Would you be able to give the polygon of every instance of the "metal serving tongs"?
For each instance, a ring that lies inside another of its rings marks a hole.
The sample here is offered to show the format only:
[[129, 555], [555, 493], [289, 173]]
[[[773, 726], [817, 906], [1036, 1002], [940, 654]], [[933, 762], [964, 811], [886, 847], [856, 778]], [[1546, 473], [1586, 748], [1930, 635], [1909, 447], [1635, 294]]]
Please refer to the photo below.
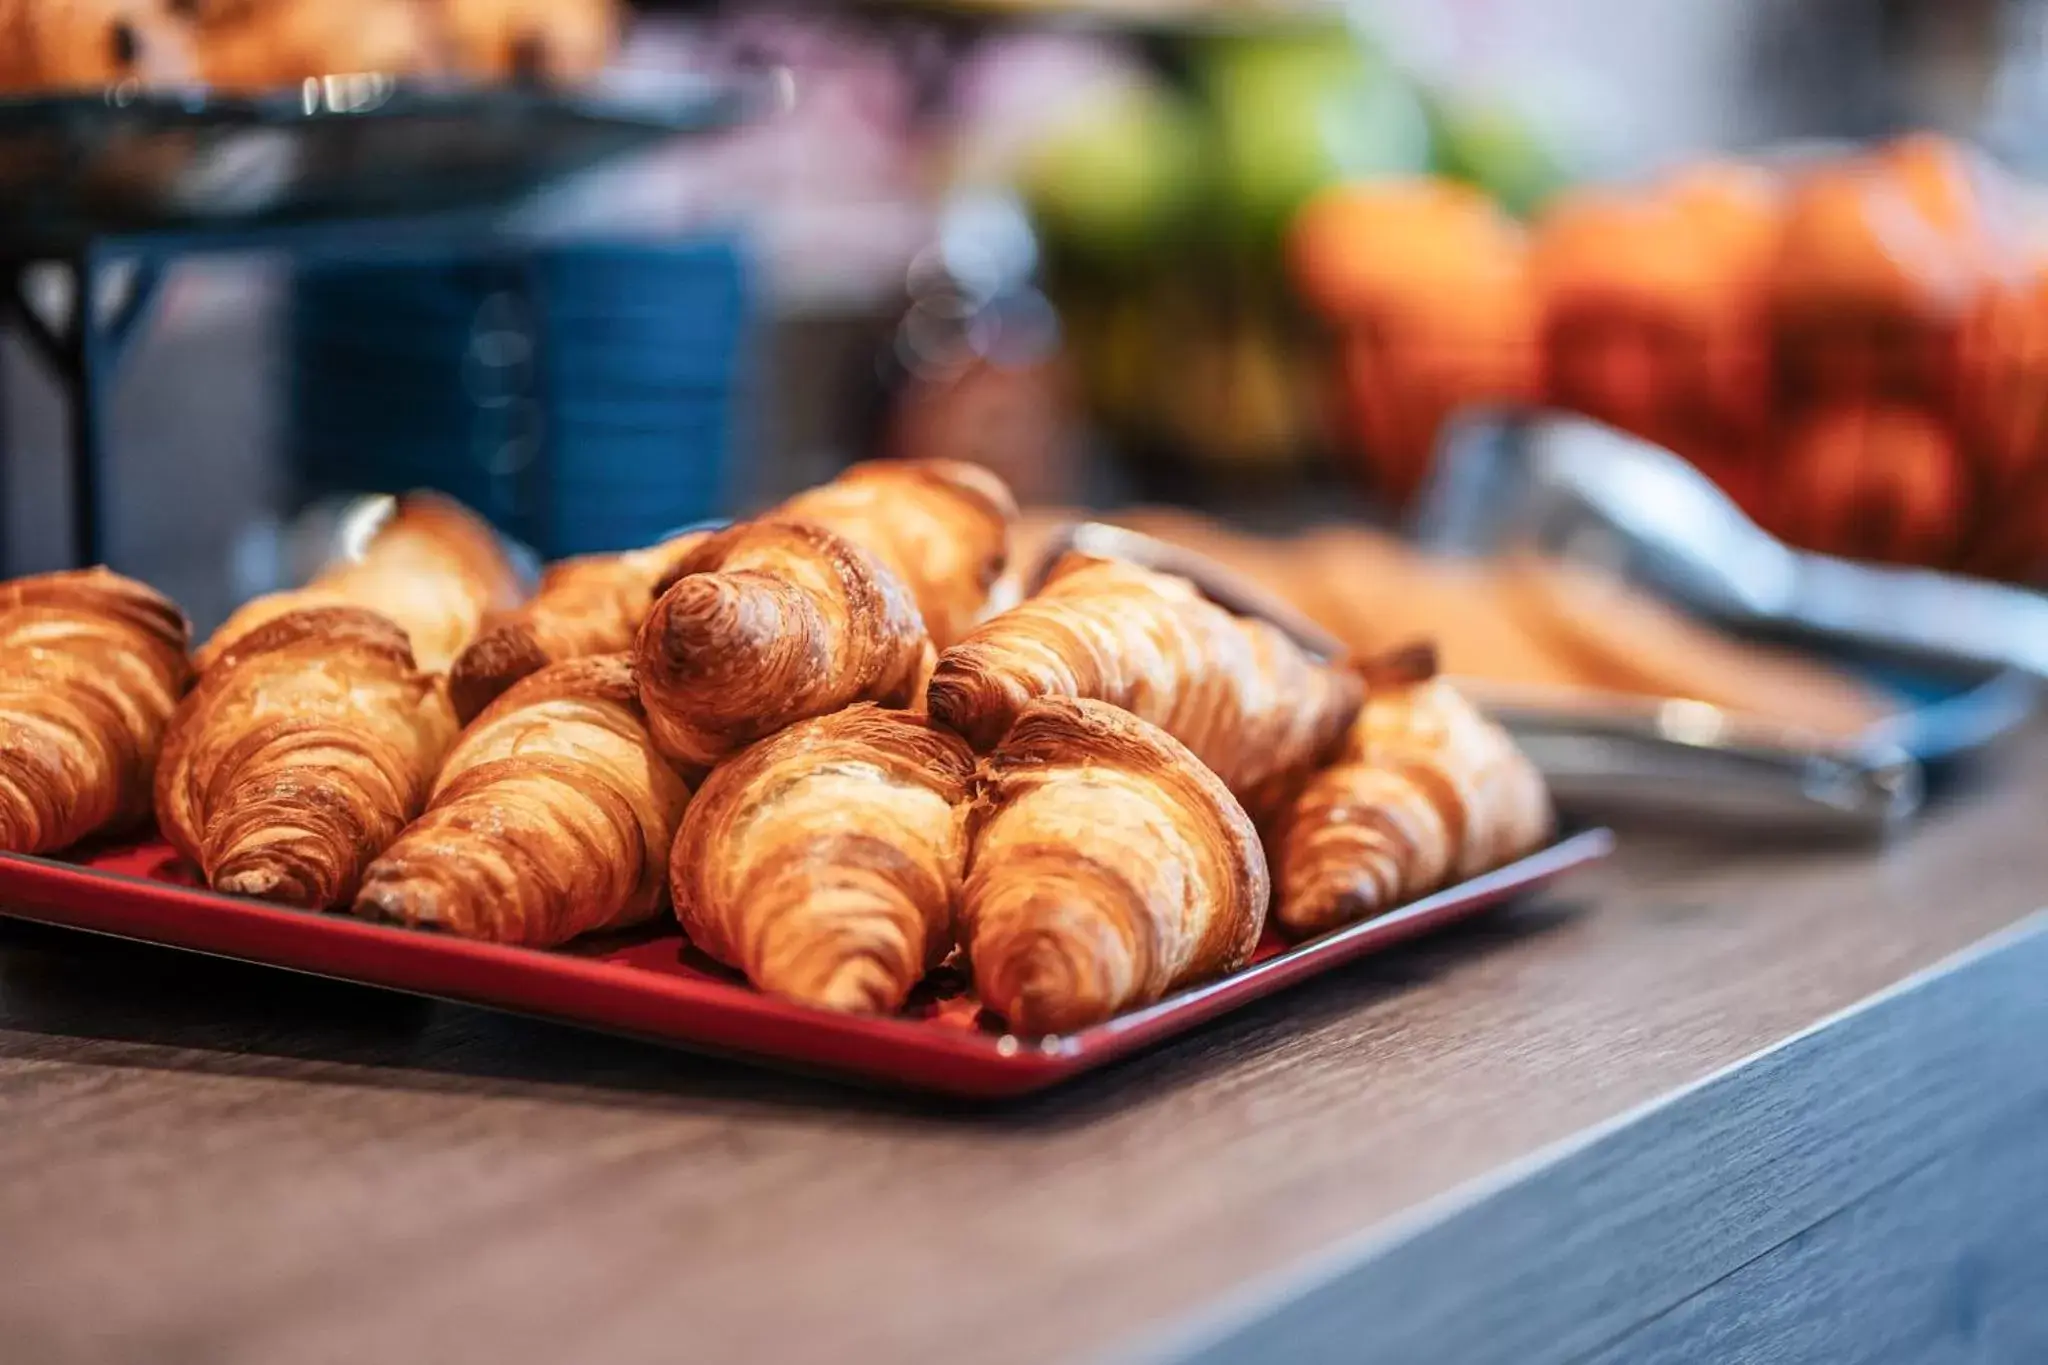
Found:
[[1560, 809], [1604, 819], [1735, 826], [1801, 834], [1882, 835], [1905, 823], [1922, 804], [1922, 767], [1906, 748], [1879, 733], [1844, 742], [1785, 727], [1694, 700], [1505, 685], [1466, 679], [1460, 685], [1511, 733], [1543, 774]]
[[[1508, 728], [1548, 780], [1560, 809], [1579, 818], [1600, 820], [1658, 818], [1857, 835], [1887, 832], [1916, 811], [1923, 795], [1919, 764], [1899, 744], [1880, 736], [1845, 744], [1736, 715], [1703, 703], [1587, 692], [1535, 691], [1461, 679], [1461, 686]], [[1056, 529], [1026, 579], [1026, 591], [1036, 591], [1059, 558], [1070, 550], [1119, 559], [1186, 579], [1211, 600], [1236, 614], [1268, 620], [1319, 659], [1334, 660], [1348, 654], [1343, 643], [1272, 592], [1201, 554], [1138, 532], [1101, 523], [1077, 522]]]
[[[1796, 550], [1763, 531], [1692, 465], [1665, 449], [1587, 419], [1550, 413], [1477, 412], [1451, 424], [1411, 529], [1423, 549], [1461, 555], [1533, 552], [1592, 565], [1735, 630], [1792, 640], [1829, 652], [1974, 680], [1973, 697], [1953, 699], [1974, 716], [1906, 712], [1847, 743], [1773, 730], [1765, 723], [1688, 703], [1614, 701], [1579, 707], [1556, 695], [1498, 701], [1502, 715], [1530, 747], [1570, 753], [1553, 759], [1560, 782], [1613, 787], [1615, 796], [1692, 813], [1741, 815], [1752, 807], [1758, 823], [1776, 824], [1792, 809], [1850, 830], [1886, 831], [1917, 808], [1921, 782], [1909, 769], [1916, 754], [1960, 752], [1951, 741], [1975, 731], [1979, 743], [2031, 712], [2048, 671], [2048, 600], [2033, 592], [1931, 571], [1864, 564]], [[1732, 748], [1750, 755], [1737, 772], [1725, 760]], [[1771, 767], [1777, 767], [1787, 789], [1772, 790]]]
[[2048, 596], [1953, 574], [1856, 562], [1795, 550], [1756, 525], [1711, 481], [1671, 451], [1593, 421], [1567, 416], [1479, 413], [1463, 418], [1447, 433], [1412, 529], [1423, 549], [1468, 555], [1527, 549], [1596, 565], [1730, 626], [1824, 640], [1864, 655], [1992, 672], [2009, 669], [2048, 679]]

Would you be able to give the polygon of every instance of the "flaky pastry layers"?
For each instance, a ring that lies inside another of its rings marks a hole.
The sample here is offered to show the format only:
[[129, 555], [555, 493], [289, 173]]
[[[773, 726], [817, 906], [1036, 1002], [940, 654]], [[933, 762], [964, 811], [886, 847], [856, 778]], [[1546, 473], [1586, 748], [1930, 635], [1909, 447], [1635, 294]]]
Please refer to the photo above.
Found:
[[514, 683], [554, 662], [629, 650], [637, 630], [653, 606], [655, 588], [681, 558], [705, 536], [693, 532], [647, 548], [622, 553], [579, 556], [552, 564], [545, 570], [532, 599], [506, 610], [493, 612], [457, 658], [450, 672], [450, 694], [458, 716], [466, 725]]
[[666, 905], [666, 873], [671, 842], [689, 799], [688, 787], [651, 744], [627, 656], [610, 654], [568, 660], [547, 666], [513, 685], [463, 732], [437, 778], [426, 811], [369, 865], [354, 905], [359, 914], [501, 943], [552, 948], [584, 933], [627, 925], [651, 917]]
[[149, 811], [151, 785], [169, 718], [190, 680], [188, 624], [179, 609], [152, 589], [102, 568], [30, 576], [0, 584], [0, 852], [43, 853], [63, 848], [91, 834], [135, 822]]
[[975, 759], [961, 740], [919, 715], [864, 704], [792, 725], [720, 764], [703, 783], [676, 838], [669, 872], [678, 918], [694, 943], [710, 956], [741, 970], [763, 991], [831, 1009], [880, 1013], [895, 1011], [922, 975], [948, 953], [964, 863], [962, 813]]
[[1338, 762], [1311, 777], [1275, 821], [1271, 834], [1277, 924], [1292, 937], [1308, 936], [1383, 912], [1438, 888], [1449, 878], [1466, 879], [1532, 852], [1549, 837], [1555, 819], [1543, 777], [1503, 729], [1480, 713], [1451, 683], [1422, 667], [1406, 680], [1379, 680], [1349, 734]]
[[690, 768], [701, 768], [794, 722], [868, 700], [899, 707], [912, 700], [931, 646], [906, 587], [866, 551], [831, 531], [807, 522], [771, 520], [748, 522], [712, 535], [685, 555], [636, 636], [633, 659], [651, 730], [662, 752]]
[[1262, 931], [1269, 894], [1268, 867], [1251, 820], [1216, 775], [1171, 735], [1119, 708], [1099, 701], [1050, 698], [1029, 702], [987, 761], [968, 815], [969, 865], [962, 899], [961, 930], [981, 1000], [1021, 1033], [1066, 1032], [1102, 1021], [1187, 983], [1235, 969], [1250, 959]]
[[374, 611], [326, 605], [293, 612], [259, 625], [218, 655], [172, 718], [156, 780], [155, 806], [163, 835], [200, 869], [213, 889], [315, 908], [347, 904], [363, 870], [419, 812], [457, 727], [439, 680], [417, 670], [403, 629]]
[[1266, 622], [1240, 618], [1203, 598], [1188, 581], [1124, 562], [1077, 553], [1063, 556], [1037, 594], [983, 624], [940, 658], [926, 694], [930, 713], [985, 752], [1003, 736], [1033, 698], [1074, 697], [1107, 701], [1159, 726], [1188, 747], [1255, 810], [1268, 801], [1270, 792], [1328, 757], [1359, 709], [1364, 685], [1350, 670], [1321, 664]]
[[870, 552], [908, 586], [935, 646], [942, 650], [961, 638], [979, 620], [1010, 556], [1012, 528], [1019, 514], [1009, 489], [998, 476], [976, 465], [950, 460], [867, 461], [850, 467], [828, 483], [795, 495], [770, 513], [771, 517], [807, 520], [838, 533]]
[[354, 606], [381, 613], [405, 630], [417, 667], [427, 673], [445, 673], [491, 611], [512, 607], [522, 596], [518, 577], [491, 528], [458, 503], [436, 494], [415, 492], [400, 497], [392, 514], [371, 538], [361, 558], [331, 565], [305, 587], [260, 597], [241, 606], [198, 651], [197, 663], [204, 672], [245, 634], [282, 615], [309, 607]]

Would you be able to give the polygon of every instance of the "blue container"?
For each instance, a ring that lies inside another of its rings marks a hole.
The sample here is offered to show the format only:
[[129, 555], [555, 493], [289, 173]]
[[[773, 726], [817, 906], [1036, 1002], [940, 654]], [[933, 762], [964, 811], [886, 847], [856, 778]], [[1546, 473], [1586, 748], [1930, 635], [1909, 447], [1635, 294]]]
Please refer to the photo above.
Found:
[[745, 381], [752, 309], [742, 254], [735, 240], [717, 238], [672, 244], [493, 245], [466, 252], [444, 249], [311, 261], [297, 268], [289, 328], [292, 383], [287, 445], [301, 499], [343, 492], [436, 488], [464, 501], [546, 557], [642, 545], [666, 529], [725, 512]]

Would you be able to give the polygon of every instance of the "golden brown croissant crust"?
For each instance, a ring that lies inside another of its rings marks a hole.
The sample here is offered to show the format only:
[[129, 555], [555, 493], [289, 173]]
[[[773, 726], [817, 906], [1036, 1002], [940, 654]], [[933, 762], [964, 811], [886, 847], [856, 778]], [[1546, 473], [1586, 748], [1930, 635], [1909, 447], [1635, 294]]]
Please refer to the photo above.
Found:
[[586, 932], [623, 926], [650, 917], [665, 905], [668, 850], [690, 795], [684, 782], [652, 748], [627, 656], [612, 653], [552, 663], [509, 688], [463, 733], [443, 767], [426, 810], [370, 865], [355, 903], [359, 914], [496, 942], [551, 948]]
[[1112, 703], [1158, 725], [1184, 744], [1254, 806], [1264, 804], [1265, 793], [1327, 758], [1358, 711], [1364, 686], [1351, 671], [1317, 663], [1277, 629], [1260, 621], [1239, 618], [1201, 597], [1189, 582], [1134, 565], [1075, 553], [1062, 558], [1037, 594], [984, 624], [940, 657], [926, 696], [930, 713], [985, 752], [1004, 734], [1031, 699], [1050, 696], [1091, 698]]
[[635, 639], [635, 666], [652, 731], [662, 751], [683, 764], [702, 767], [793, 722], [866, 700], [901, 706], [911, 700], [928, 643], [914, 604], [901, 583], [866, 552], [836, 534], [809, 523], [769, 520], [742, 524], [708, 537], [682, 559]]
[[391, 517], [375, 532], [360, 559], [330, 566], [303, 588], [257, 598], [237, 610], [201, 648], [196, 662], [204, 672], [241, 636], [275, 617], [310, 607], [353, 606], [377, 612], [397, 623], [406, 633], [420, 670], [431, 673], [445, 672], [489, 612], [514, 606], [522, 594], [518, 577], [489, 526], [459, 504], [437, 494], [418, 492], [399, 497]]
[[682, 823], [671, 859], [671, 883], [678, 916], [693, 942], [707, 954], [743, 971], [760, 989], [822, 1007], [863, 1012], [893, 1012], [924, 973], [948, 952], [965, 854], [960, 815], [975, 761], [963, 742], [919, 715], [862, 704], [791, 726], [720, 764], [705, 781]]
[[644, 550], [577, 557], [548, 566], [531, 600], [505, 611], [494, 612], [457, 658], [450, 673], [450, 693], [459, 719], [467, 724], [508, 687], [552, 662], [627, 650], [653, 603], [655, 586], [688, 550], [705, 537], [692, 533]]
[[979, 618], [1009, 559], [1011, 529], [1019, 514], [1010, 491], [998, 476], [979, 466], [952, 460], [867, 461], [848, 468], [831, 482], [798, 494], [779, 506], [770, 516], [810, 521], [840, 534], [871, 553], [908, 586], [935, 645], [942, 650], [963, 637]]
[[90, 834], [132, 823], [148, 813], [153, 776], [170, 714], [190, 681], [189, 628], [180, 610], [150, 588], [102, 568], [38, 575], [0, 583], [0, 852], [43, 853], [69, 846]]
[[272, 619], [240, 637], [214, 661], [173, 717], [156, 779], [156, 810], [164, 837], [199, 867], [213, 889], [319, 908], [347, 903], [363, 869], [419, 811], [456, 725], [439, 683], [416, 669], [404, 630], [378, 613], [350, 607], [317, 607]]
[[1547, 788], [1537, 770], [1501, 728], [1482, 714], [1445, 679], [1376, 686], [1348, 737], [1339, 762], [1312, 777], [1278, 820], [1273, 842], [1278, 898], [1276, 921], [1292, 936], [1309, 935], [1381, 913], [1436, 889], [1450, 877], [1469, 878], [1531, 852], [1548, 838], [1554, 821]]
[[1067, 1032], [1159, 998], [1183, 984], [1235, 969], [1250, 959], [1263, 928], [1269, 894], [1268, 867], [1251, 820], [1214, 773], [1162, 730], [1104, 702], [1061, 698], [1031, 701], [987, 762], [968, 816], [970, 851], [961, 927], [981, 999], [1020, 1032]]
[[1455, 875], [1468, 878], [1530, 850], [1546, 838], [1553, 820], [1546, 786], [1506, 732], [1478, 711], [1448, 679], [1436, 678], [1403, 688], [1378, 691], [1346, 738], [1342, 758], [1403, 770], [1431, 792], [1456, 840]]
[[1455, 852], [1454, 839], [1433, 791], [1404, 770], [1348, 761], [1315, 774], [1285, 812], [1273, 842], [1273, 872], [1277, 890], [1274, 917], [1280, 928], [1292, 937], [1306, 937], [1387, 911], [1436, 889], [1447, 877]]

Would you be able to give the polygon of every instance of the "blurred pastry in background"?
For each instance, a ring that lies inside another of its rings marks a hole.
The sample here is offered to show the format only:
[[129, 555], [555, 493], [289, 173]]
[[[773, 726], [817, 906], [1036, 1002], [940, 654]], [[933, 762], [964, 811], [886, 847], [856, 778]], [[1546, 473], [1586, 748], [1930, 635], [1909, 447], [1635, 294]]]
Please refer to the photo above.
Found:
[[[1870, 164], [1853, 162], [1816, 170], [1802, 179], [1792, 196], [1770, 289], [1779, 404], [1794, 413], [1830, 402], [1891, 400], [1927, 404], [1946, 414], [1953, 402], [1951, 361], [1958, 328], [1984, 282], [1985, 255], [1965, 248], [1972, 234], [1944, 231], [1899, 178], [1882, 174]], [[1972, 221], [1946, 200], [1934, 199], [1936, 210], [1960, 224]], [[1921, 198], [1934, 197], [1923, 184]]]
[[196, 73], [189, 31], [164, 0], [0, 0], [0, 94], [45, 90], [70, 91], [97, 89], [133, 81], [155, 86], [189, 83]]
[[1794, 653], [1723, 635], [1611, 576], [1581, 567], [1524, 558], [1502, 567], [1498, 581], [1510, 601], [1510, 611], [1577, 673], [1581, 685], [1594, 690], [1696, 700], [1807, 731], [1840, 736], [1858, 735], [1891, 710], [1866, 688], [1825, 665]]
[[1961, 429], [1983, 468], [1987, 493], [1994, 498], [2020, 483], [2048, 457], [2048, 261], [2038, 261], [2017, 272], [2008, 287], [1985, 289], [1979, 296], [1962, 331], [1959, 348]]
[[439, 40], [429, 10], [412, 0], [201, 0], [197, 29], [201, 74], [208, 85], [235, 92], [261, 92], [327, 76], [374, 73], [399, 76], [433, 75], [440, 72]]
[[1654, 192], [1585, 191], [1561, 198], [1539, 221], [1532, 237], [1532, 268], [1541, 300], [1540, 344], [1547, 402], [1625, 429], [1700, 461], [1737, 467], [1746, 463], [1768, 418], [1768, 390], [1762, 298], [1781, 207], [1775, 182], [1748, 167], [1710, 164], [1695, 169]]
[[1762, 438], [1771, 420], [1770, 372], [1766, 299], [1784, 218], [1785, 186], [1782, 176], [1747, 163], [1708, 160], [1683, 169], [1664, 182], [1660, 192], [1697, 236], [1725, 290], [1721, 304], [1702, 315], [1701, 382], [1709, 431], [1699, 434], [1702, 450], [1686, 453], [1705, 464], [1735, 469], [1755, 466], [1731, 449]]
[[1985, 516], [1971, 539], [1966, 569], [2017, 582], [2041, 583], [2048, 580], [2048, 463], [2031, 468], [1987, 502]]
[[439, 17], [453, 67], [465, 76], [489, 81], [560, 85], [589, 81], [602, 72], [619, 44], [620, 18], [614, 0], [438, 0]]
[[1965, 569], [2020, 582], [2041, 582], [2048, 573], [2048, 262], [2035, 262], [2007, 287], [1985, 291], [1964, 330], [1959, 365], [1963, 435], [1976, 462], [1983, 510], [1968, 539]]
[[[1700, 469], [1762, 526], [1806, 549], [2031, 580], [2048, 570], [2048, 474], [2037, 473], [2048, 456], [2048, 275], [2037, 195], [1966, 143], [1921, 132], [1843, 154], [1763, 165], [1708, 159], [1646, 184], [1579, 188], [1554, 197], [1530, 230], [1524, 287], [1540, 368], [1532, 402], [1585, 415], [1675, 451]], [[1445, 419], [1462, 407], [1500, 404], [1502, 391], [1476, 381], [1471, 365], [1416, 365], [1416, 336], [1465, 337], [1464, 357], [1479, 355], [1469, 323], [1501, 290], [1483, 260], [1446, 248], [1463, 190], [1449, 184], [1398, 182], [1326, 190], [1297, 218], [1290, 263], [1303, 299], [1330, 323], [1339, 342], [1329, 372], [1351, 399], [1350, 424], [1367, 451], [1375, 490], [1396, 492], [1425, 469]]]
[[1310, 538], [1303, 555], [1275, 586], [1360, 656], [1376, 654], [1418, 639], [1435, 639], [1445, 670], [1465, 676], [1504, 679], [1531, 686], [1569, 687], [1590, 685], [1583, 672], [1519, 616], [1495, 566], [1486, 563], [1442, 560], [1416, 554], [1388, 536], [1348, 529], [1330, 529]]
[[1706, 262], [1685, 222], [1668, 203], [1620, 191], [1584, 191], [1564, 197], [1539, 220], [1534, 233], [1532, 265], [1543, 299], [1539, 339], [1548, 401], [1674, 449], [1684, 442], [1693, 427], [1691, 387], [1701, 374], [1699, 316], [1719, 305], [1719, 283], [1704, 268]]
[[1955, 560], [1971, 499], [1966, 470], [1948, 428], [1919, 406], [1845, 403], [1821, 409], [1792, 428], [1781, 454], [1774, 494], [1773, 528], [1796, 543], [1826, 553], [1867, 560], [1945, 566]]
[[1328, 321], [1334, 334], [1341, 399], [1351, 432], [1367, 459], [1375, 490], [1398, 506], [1410, 499], [1427, 472], [1438, 430], [1450, 413], [1466, 403], [1534, 401], [1536, 389], [1532, 298], [1522, 231], [1483, 192], [1442, 179], [1404, 179], [1344, 186], [1312, 199], [1296, 219], [1288, 246], [1291, 270], [1304, 298]]
[[1871, 166], [1893, 183], [1921, 216], [1980, 278], [1989, 279], [2007, 267], [2018, 242], [2017, 206], [2012, 199], [2010, 182], [1994, 163], [1970, 147], [1937, 133], [1919, 132], [1903, 135], [1875, 148], [1870, 157]]
[[249, 93], [295, 85], [306, 79], [365, 73], [417, 77], [453, 76], [482, 82], [566, 85], [589, 81], [601, 73], [620, 44], [621, 14], [614, 0], [342, 0], [188, 0], [195, 12], [200, 69], [208, 85]]

